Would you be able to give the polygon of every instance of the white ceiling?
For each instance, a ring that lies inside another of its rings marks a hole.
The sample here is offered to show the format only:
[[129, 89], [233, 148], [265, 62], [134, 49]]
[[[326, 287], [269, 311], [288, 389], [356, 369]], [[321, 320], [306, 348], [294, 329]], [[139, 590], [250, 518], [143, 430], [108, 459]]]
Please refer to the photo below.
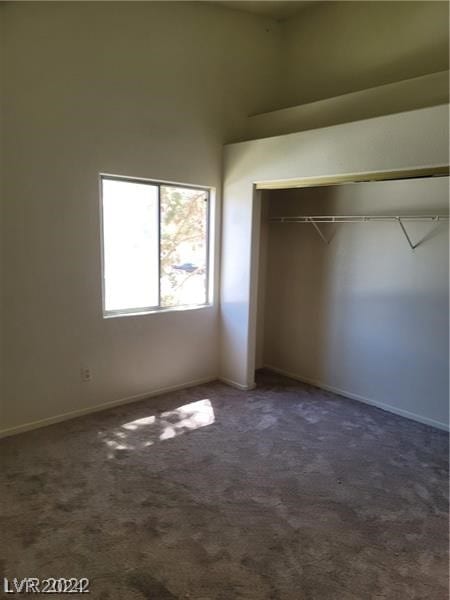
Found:
[[218, 4], [232, 9], [244, 11], [262, 15], [279, 20], [284, 20], [296, 14], [304, 8], [319, 0], [311, 0], [307, 1], [303, 0], [262, 0], [240, 1], [230, 0], [226, 1], [218, 0], [214, 0], [213, 4]]

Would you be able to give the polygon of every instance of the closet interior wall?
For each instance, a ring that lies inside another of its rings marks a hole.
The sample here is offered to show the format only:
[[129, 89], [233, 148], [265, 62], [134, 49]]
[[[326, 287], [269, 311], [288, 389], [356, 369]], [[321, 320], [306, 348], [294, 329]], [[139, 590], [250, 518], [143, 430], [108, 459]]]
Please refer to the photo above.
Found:
[[[421, 245], [412, 252], [397, 222], [379, 222], [321, 225], [322, 232], [332, 241], [326, 246], [311, 224], [269, 223], [271, 217], [302, 215], [353, 215], [448, 214], [448, 177], [352, 184], [302, 189], [263, 191], [262, 196], [262, 212], [256, 358], [257, 368], [267, 366], [307, 381], [439, 427], [448, 427], [449, 310], [448, 222], [443, 222], [433, 229]], [[407, 229], [415, 242], [426, 236], [432, 225], [425, 223], [409, 223]]]

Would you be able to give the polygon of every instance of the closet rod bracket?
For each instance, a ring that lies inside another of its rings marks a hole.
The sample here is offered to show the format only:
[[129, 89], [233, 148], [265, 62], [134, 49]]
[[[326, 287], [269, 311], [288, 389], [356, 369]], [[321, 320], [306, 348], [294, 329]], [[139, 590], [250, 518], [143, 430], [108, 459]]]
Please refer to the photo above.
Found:
[[408, 234], [404, 225], [401, 218], [397, 216], [397, 220], [406, 239], [411, 249], [414, 251], [417, 245], [413, 244], [409, 235]]
[[330, 241], [325, 236], [317, 224], [314, 219], [310, 218], [308, 219], [314, 227], [318, 234], [322, 240], [326, 245], [329, 245]]
[[411, 239], [411, 238], [406, 229], [401, 217], [396, 217], [397, 220], [406, 239], [410, 247], [414, 251], [430, 234], [440, 223], [440, 216], [436, 216], [432, 218], [432, 226], [428, 233], [420, 240], [414, 244]]

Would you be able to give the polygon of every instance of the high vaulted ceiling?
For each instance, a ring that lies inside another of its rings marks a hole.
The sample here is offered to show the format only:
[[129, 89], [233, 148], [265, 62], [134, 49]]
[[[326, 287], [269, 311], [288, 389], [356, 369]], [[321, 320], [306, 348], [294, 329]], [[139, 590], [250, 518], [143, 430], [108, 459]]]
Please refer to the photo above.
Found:
[[216, 0], [212, 3], [221, 5], [229, 8], [258, 14], [280, 20], [284, 20], [296, 14], [309, 5], [314, 4], [314, 2], [320, 0], [291, 0], [287, 1], [281, 0], [266, 0], [261, 1], [257, 0], [251, 1], [228, 1]]

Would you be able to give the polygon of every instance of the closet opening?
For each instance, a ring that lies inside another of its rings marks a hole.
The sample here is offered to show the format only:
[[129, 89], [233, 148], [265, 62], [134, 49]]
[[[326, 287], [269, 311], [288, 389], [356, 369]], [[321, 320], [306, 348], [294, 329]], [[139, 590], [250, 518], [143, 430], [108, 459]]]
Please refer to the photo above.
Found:
[[449, 203], [448, 194], [448, 167], [395, 173], [361, 175], [356, 179], [344, 175], [337, 181], [331, 177], [256, 184], [261, 200], [261, 215], [258, 274], [255, 356], [256, 376], [262, 368], [399, 413], [407, 406], [423, 406], [424, 397], [432, 404], [442, 403], [442, 397], [448, 398], [448, 317], [449, 269], [448, 244]]

